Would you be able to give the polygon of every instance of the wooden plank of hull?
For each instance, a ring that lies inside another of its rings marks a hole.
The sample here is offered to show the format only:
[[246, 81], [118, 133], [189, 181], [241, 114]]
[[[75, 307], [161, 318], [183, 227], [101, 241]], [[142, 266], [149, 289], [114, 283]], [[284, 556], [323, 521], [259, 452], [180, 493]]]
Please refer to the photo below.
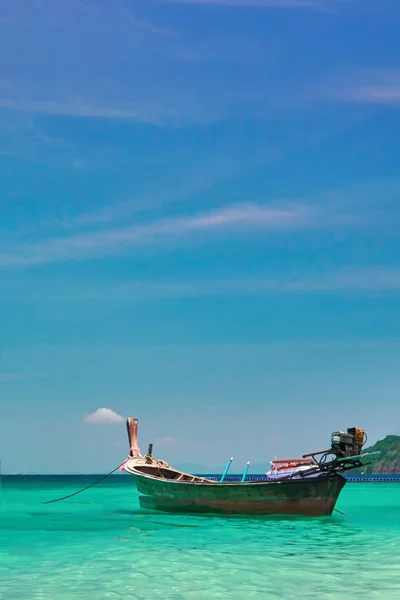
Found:
[[141, 505], [153, 509], [183, 512], [191, 511], [198, 512], [217, 512], [243, 514], [292, 514], [316, 516], [331, 514], [341, 490], [347, 481], [339, 475], [328, 476], [299, 480], [247, 483], [199, 484], [164, 480], [140, 475], [134, 475], [139, 493], [144, 495], [140, 497]]

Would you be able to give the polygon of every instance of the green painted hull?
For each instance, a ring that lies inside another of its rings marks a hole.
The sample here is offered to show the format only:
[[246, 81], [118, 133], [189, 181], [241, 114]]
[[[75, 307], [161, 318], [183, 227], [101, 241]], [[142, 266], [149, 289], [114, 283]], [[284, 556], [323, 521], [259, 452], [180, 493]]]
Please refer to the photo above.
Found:
[[293, 515], [320, 516], [331, 515], [341, 491], [346, 482], [345, 478], [338, 474], [297, 480], [237, 483], [196, 483], [159, 479], [153, 476], [131, 473], [136, 481], [140, 503], [143, 508], [168, 512], [189, 513], [199, 513], [279, 515]]

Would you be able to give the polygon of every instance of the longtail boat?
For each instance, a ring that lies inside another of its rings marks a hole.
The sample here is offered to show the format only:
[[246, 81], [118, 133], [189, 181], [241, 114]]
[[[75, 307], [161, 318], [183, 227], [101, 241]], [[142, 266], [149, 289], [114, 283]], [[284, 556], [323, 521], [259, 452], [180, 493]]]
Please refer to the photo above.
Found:
[[221, 478], [215, 478], [189, 474], [174, 468], [164, 461], [153, 457], [153, 445], [150, 443], [147, 455], [142, 455], [138, 445], [138, 418], [128, 418], [127, 425], [130, 448], [130, 453], [122, 468], [134, 477], [139, 495], [139, 501], [142, 508], [167, 512], [190, 513], [213, 513], [251, 515], [289, 515], [322, 516], [331, 515], [340, 493], [346, 482], [343, 473], [370, 463], [379, 453], [361, 453], [366, 440], [364, 430], [352, 427], [345, 432], [334, 432], [331, 437], [331, 447], [327, 450], [303, 455], [301, 459], [271, 460], [271, 468], [263, 478], [253, 479], [244, 475], [240, 481], [227, 477], [225, 472]]

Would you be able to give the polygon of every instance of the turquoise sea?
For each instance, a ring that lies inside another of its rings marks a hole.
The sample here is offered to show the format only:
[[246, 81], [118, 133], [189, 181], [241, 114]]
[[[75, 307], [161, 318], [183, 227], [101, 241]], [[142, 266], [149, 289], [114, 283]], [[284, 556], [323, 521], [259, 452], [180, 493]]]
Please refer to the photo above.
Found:
[[72, 492], [95, 480], [96, 476], [47, 476], [3, 477], [0, 495], [0, 600], [134, 600], [162, 598], [175, 600], [248, 599], [378, 598], [385, 600], [400, 598], [400, 483], [347, 483], [336, 507], [347, 514], [321, 518], [294, 518], [183, 516], [140, 512], [135, 487], [129, 476], [117, 475], [73, 498], [59, 503], [45, 505], [40, 503]]

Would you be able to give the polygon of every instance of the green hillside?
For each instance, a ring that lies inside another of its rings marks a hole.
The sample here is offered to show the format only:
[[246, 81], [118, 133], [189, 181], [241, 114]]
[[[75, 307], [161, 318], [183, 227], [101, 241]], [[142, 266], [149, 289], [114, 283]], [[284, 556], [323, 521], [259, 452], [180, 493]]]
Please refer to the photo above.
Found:
[[387, 435], [384, 439], [379, 441], [375, 444], [363, 450], [366, 452], [380, 451], [381, 455], [371, 464], [365, 467], [362, 471], [368, 474], [400, 474], [400, 436], [394, 435]]

